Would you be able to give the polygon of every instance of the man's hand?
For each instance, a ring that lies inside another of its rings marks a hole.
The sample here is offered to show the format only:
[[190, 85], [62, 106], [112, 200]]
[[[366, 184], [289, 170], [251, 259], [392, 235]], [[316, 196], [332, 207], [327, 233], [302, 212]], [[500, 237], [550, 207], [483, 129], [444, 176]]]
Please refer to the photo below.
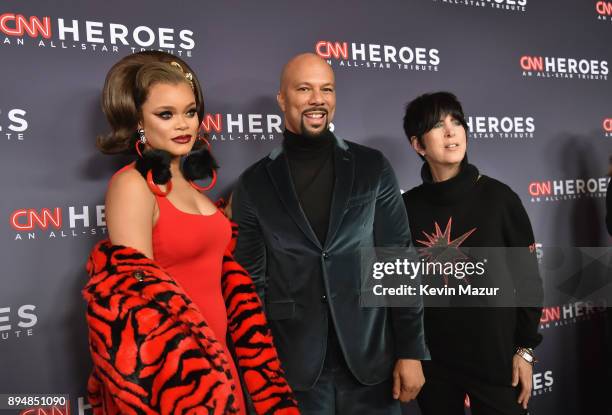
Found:
[[406, 359], [398, 359], [393, 372], [393, 398], [398, 399], [403, 402], [407, 402], [415, 399], [425, 382], [425, 381], [420, 360]]
[[533, 370], [532, 365], [520, 356], [515, 354], [513, 358], [512, 382], [512, 386], [516, 387], [520, 381], [521, 387], [521, 391], [518, 398], [518, 403], [521, 404], [524, 409], [526, 409], [531, 395], [533, 378], [532, 377]]

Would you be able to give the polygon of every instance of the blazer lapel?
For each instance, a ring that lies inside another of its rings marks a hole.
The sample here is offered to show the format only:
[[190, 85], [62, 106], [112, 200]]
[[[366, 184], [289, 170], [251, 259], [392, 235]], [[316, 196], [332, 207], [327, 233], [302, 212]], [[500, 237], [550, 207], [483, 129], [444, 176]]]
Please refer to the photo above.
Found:
[[266, 166], [270, 177], [275, 187], [280, 199], [285, 206], [289, 214], [307, 238], [313, 242], [316, 246], [322, 248], [321, 244], [305, 216], [296, 194], [287, 160], [284, 153], [280, 153]]
[[338, 142], [334, 149], [334, 158], [335, 180], [330, 212], [329, 226], [325, 243], [325, 247], [329, 246], [340, 226], [353, 188], [354, 173], [354, 160], [352, 154], [348, 151], [346, 145], [342, 142]]

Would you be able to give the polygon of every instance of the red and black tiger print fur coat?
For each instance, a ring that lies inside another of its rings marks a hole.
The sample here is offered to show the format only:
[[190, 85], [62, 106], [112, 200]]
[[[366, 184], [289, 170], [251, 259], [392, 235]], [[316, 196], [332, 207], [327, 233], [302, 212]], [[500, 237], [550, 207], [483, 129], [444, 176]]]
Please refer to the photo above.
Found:
[[[198, 309], [170, 275], [143, 254], [132, 248], [114, 245], [107, 240], [97, 244], [92, 251], [87, 264], [90, 280], [83, 291], [87, 303], [87, 321], [89, 329], [89, 345], [94, 367], [88, 382], [88, 395], [95, 415], [136, 414], [192, 414], [221, 415], [238, 413], [234, 396], [238, 391], [228, 365], [229, 357]], [[284, 376], [261, 305], [249, 275], [232, 257], [237, 232], [234, 224], [234, 235], [223, 259], [222, 289], [228, 315], [228, 329], [234, 344], [237, 364], [243, 373], [243, 384], [247, 390], [257, 414], [291, 415], [299, 414], [294, 396]]]

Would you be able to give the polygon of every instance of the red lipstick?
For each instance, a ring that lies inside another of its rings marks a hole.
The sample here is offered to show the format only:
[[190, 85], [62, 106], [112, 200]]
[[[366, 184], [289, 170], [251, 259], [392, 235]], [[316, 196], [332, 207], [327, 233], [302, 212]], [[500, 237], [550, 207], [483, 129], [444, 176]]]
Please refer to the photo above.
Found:
[[181, 135], [183, 136], [179, 136], [172, 138], [172, 142], [173, 141], [180, 144], [186, 144], [190, 142], [191, 140], [191, 135]]

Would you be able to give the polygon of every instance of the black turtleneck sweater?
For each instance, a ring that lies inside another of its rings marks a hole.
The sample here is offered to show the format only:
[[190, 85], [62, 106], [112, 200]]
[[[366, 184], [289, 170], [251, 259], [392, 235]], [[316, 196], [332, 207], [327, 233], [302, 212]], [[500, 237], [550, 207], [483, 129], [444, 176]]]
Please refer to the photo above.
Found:
[[[423, 247], [424, 233], [431, 235], [436, 233], [436, 223], [442, 233], [449, 227], [451, 241], [468, 234], [461, 247], [524, 247], [533, 246], [534, 238], [529, 218], [518, 196], [506, 185], [494, 179], [480, 175], [478, 169], [464, 160], [458, 175], [446, 181], [434, 183], [427, 163], [423, 165], [422, 174], [423, 184], [403, 194], [415, 247]], [[432, 359], [458, 375], [477, 380], [503, 385], [511, 384], [512, 359], [517, 346], [534, 347], [542, 341], [538, 329], [541, 312], [540, 307], [500, 308], [471, 307], [440, 308], [426, 307], [424, 315], [425, 332]], [[535, 253], [530, 254], [526, 251], [529, 266], [527, 272], [513, 273], [511, 279], [519, 281], [531, 297], [541, 300], [543, 296], [542, 283], [539, 275]]]
[[320, 135], [315, 137], [300, 135], [285, 130], [283, 145], [288, 161], [295, 190], [302, 209], [310, 225], [320, 242], [324, 244], [327, 234], [334, 183], [334, 174], [333, 151], [335, 140], [334, 135], [328, 130]]

